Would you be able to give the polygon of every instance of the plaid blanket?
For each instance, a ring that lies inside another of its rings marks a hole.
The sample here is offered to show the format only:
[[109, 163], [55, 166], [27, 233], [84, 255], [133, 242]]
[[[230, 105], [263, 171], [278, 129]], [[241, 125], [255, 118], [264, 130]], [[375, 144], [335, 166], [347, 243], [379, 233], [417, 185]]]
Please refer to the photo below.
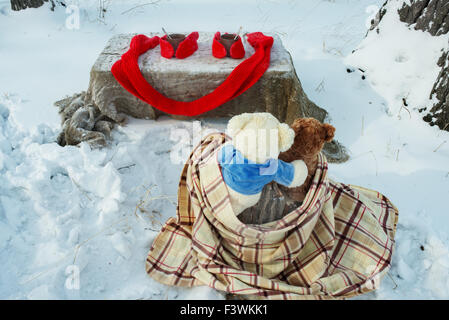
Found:
[[223, 134], [216, 133], [208, 136], [194, 149], [183, 169], [179, 184], [177, 216], [168, 220], [154, 241], [147, 258], [146, 269], [151, 277], [167, 285], [188, 286], [207, 285], [215, 289], [252, 298], [287, 299], [323, 299], [346, 298], [374, 290], [390, 267], [398, 215], [398, 211], [388, 199], [378, 192], [355, 186], [334, 182], [327, 177], [327, 162], [323, 155], [319, 155], [319, 164], [310, 189], [302, 205], [279, 220], [261, 225], [246, 225], [239, 221], [232, 210], [226, 185], [223, 181], [217, 159], [217, 150], [229, 139]]

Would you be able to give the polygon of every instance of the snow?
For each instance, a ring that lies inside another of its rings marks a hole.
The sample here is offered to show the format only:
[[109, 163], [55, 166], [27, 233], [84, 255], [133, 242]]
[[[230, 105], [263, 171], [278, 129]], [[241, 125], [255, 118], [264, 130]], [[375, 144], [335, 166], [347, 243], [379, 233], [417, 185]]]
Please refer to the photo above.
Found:
[[448, 51], [448, 35], [443, 35], [435, 37], [424, 31], [417, 31], [403, 23], [398, 23], [396, 11], [402, 6], [402, 1], [391, 1], [379, 27], [379, 32], [370, 32], [367, 37], [355, 50], [354, 54], [347, 57], [346, 63], [363, 69], [372, 87], [386, 100], [389, 110], [392, 114], [408, 115], [405, 112], [401, 113], [402, 99], [405, 98], [408, 104], [418, 108], [431, 107], [429, 96], [433, 85], [441, 68], [437, 66], [437, 62], [443, 51]]
[[[393, 20], [395, 1], [380, 24], [380, 33], [372, 32], [365, 38], [367, 23], [383, 1], [336, 0], [332, 1], [227, 1], [219, 5], [203, 1], [165, 1], [127, 11], [147, 1], [117, 1], [108, 3], [104, 18], [100, 16], [97, 1], [70, 1], [80, 12], [80, 29], [67, 29], [66, 19], [71, 15], [59, 6], [52, 13], [48, 6], [12, 13], [7, 0], [0, 3], [0, 169], [0, 299], [223, 299], [223, 295], [206, 287], [189, 289], [163, 286], [148, 277], [144, 269], [146, 255], [155, 236], [166, 219], [175, 214], [177, 185], [183, 162], [192, 146], [198, 141], [199, 123], [163, 118], [156, 121], [131, 119], [127, 125], [114, 129], [111, 145], [99, 150], [91, 150], [88, 145], [61, 147], [54, 142], [60, 126], [58, 113], [52, 102], [87, 88], [90, 69], [110, 37], [116, 34], [157, 31], [163, 26], [169, 31], [189, 30], [194, 16], [196, 30], [219, 31], [235, 31], [244, 22], [244, 30], [271, 32], [279, 35], [290, 52], [305, 91], [312, 100], [329, 111], [331, 122], [337, 129], [336, 137], [351, 152], [351, 159], [345, 164], [330, 164], [330, 176], [336, 180], [379, 190], [392, 200], [400, 211], [396, 248], [392, 268], [382, 281], [379, 289], [358, 299], [449, 299], [449, 216], [446, 203], [449, 193], [449, 133], [427, 125], [416, 110], [426, 104], [432, 84], [437, 75], [436, 61], [447, 46], [448, 36], [433, 37]], [[202, 128], [225, 128], [221, 121], [202, 121]], [[409, 112], [401, 107], [403, 96], [407, 99]], [[362, 80], [358, 68], [363, 69], [367, 80]]]

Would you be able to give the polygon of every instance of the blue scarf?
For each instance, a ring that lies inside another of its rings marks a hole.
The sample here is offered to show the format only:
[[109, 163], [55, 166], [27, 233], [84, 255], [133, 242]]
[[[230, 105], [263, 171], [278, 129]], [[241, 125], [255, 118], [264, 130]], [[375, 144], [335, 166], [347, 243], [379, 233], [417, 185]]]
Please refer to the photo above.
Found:
[[218, 162], [220, 163], [222, 175], [225, 182], [232, 189], [242, 194], [249, 195], [260, 193], [265, 185], [273, 181], [288, 187], [292, 181], [294, 176], [294, 169], [293, 165], [278, 159], [270, 159], [261, 164], [256, 163], [247, 159], [237, 150], [231, 144], [227, 144], [220, 149], [218, 155]]

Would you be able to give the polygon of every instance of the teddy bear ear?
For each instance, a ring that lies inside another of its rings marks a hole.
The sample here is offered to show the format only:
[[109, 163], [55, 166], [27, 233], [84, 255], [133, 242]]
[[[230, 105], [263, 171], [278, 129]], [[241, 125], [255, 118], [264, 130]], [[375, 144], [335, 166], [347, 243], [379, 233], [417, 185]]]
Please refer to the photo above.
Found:
[[294, 141], [295, 135], [295, 133], [293, 129], [289, 127], [286, 123], [281, 123], [278, 127], [279, 148], [280, 152], [284, 152], [288, 150], [292, 145]]
[[323, 128], [325, 133], [325, 138], [323, 139], [327, 142], [331, 142], [334, 137], [335, 132], [336, 128], [329, 124], [323, 124]]
[[227, 128], [227, 132], [229, 136], [233, 137], [235, 133], [244, 127], [251, 119], [251, 114], [249, 113], [243, 113], [241, 114], [233, 117], [228, 121]]

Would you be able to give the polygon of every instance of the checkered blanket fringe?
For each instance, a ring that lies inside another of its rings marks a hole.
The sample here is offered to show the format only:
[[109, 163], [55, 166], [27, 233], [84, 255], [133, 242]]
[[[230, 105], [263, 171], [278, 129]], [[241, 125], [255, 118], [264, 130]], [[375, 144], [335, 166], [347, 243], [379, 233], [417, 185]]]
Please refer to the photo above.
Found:
[[193, 151], [183, 169], [179, 184], [177, 214], [167, 221], [154, 241], [147, 258], [146, 265], [147, 273], [156, 280], [167, 285], [188, 286], [207, 285], [218, 290], [255, 299], [340, 299], [359, 295], [376, 289], [391, 264], [398, 213], [396, 207], [383, 195], [376, 191], [332, 181], [327, 175], [327, 160], [320, 154], [318, 166], [312, 185], [302, 205], [279, 220], [258, 226], [242, 224], [233, 212], [217, 159], [217, 150], [229, 139], [223, 134], [218, 133], [207, 136]]

